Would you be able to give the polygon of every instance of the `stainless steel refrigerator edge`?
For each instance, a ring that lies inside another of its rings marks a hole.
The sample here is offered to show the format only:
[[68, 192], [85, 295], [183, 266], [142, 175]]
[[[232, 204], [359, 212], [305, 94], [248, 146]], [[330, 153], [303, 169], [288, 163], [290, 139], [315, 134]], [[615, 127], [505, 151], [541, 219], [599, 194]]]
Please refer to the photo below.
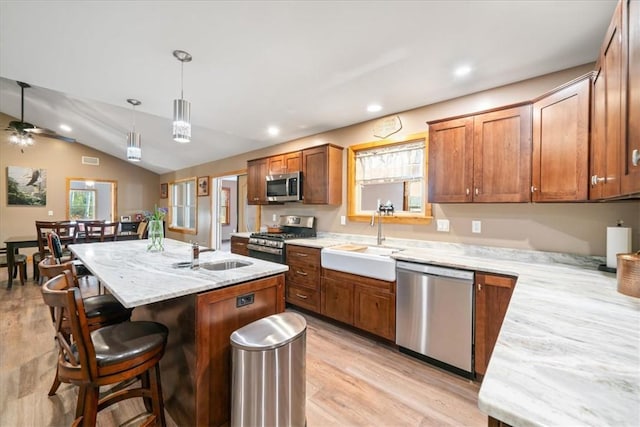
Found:
[[473, 378], [473, 356], [474, 272], [429, 265], [397, 261], [396, 331], [396, 343], [399, 347], [424, 356], [428, 361], [469, 378]]

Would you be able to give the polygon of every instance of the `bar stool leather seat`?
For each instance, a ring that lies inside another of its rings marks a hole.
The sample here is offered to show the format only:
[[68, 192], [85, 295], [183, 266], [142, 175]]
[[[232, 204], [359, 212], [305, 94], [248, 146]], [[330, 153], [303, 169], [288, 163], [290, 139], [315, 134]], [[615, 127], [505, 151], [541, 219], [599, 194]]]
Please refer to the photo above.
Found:
[[95, 350], [98, 366], [103, 367], [120, 363], [136, 358], [145, 353], [152, 351], [154, 347], [162, 347], [166, 341], [168, 334], [168, 330], [166, 326], [158, 323], [147, 321], [136, 321], [114, 325], [101, 328], [91, 333], [91, 337]]

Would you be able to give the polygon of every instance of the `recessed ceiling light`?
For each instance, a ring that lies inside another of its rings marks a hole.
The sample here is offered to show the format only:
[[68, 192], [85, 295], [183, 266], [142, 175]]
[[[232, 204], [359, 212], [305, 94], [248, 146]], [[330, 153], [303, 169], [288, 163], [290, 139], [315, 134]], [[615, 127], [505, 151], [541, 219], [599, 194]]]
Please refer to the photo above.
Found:
[[382, 106], [378, 104], [371, 104], [367, 106], [367, 111], [370, 112], [378, 112], [382, 110]]
[[465, 75], [469, 74], [472, 70], [472, 68], [470, 66], [466, 65], [458, 67], [454, 70], [454, 74], [459, 77], [465, 76]]
[[60, 124], [59, 127], [62, 130], [68, 132], [72, 131], [72, 128], [69, 126], [65, 124]]
[[278, 128], [274, 126], [270, 126], [268, 129], [268, 131], [269, 135], [274, 136], [278, 135], [280, 131], [279, 128]]

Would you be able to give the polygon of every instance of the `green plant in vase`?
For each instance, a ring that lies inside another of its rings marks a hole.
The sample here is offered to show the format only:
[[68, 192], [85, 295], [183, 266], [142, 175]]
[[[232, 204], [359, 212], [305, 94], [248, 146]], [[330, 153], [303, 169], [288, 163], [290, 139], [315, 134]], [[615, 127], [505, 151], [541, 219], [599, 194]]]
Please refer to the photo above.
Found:
[[163, 243], [164, 237], [164, 229], [163, 222], [167, 212], [167, 208], [158, 208], [156, 204], [153, 212], [145, 212], [145, 216], [148, 222], [148, 237], [149, 243], [147, 247], [147, 251], [156, 252], [163, 251], [164, 249]]

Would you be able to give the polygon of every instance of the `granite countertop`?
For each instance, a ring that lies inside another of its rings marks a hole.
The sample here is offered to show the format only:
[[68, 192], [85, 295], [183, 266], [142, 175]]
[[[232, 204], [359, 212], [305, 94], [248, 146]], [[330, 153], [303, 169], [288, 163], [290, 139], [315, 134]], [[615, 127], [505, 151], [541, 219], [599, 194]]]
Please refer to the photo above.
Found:
[[179, 262], [189, 262], [191, 258], [191, 244], [169, 239], [164, 239], [164, 252], [146, 252], [148, 240], [137, 240], [69, 245], [70, 249], [115, 297], [126, 307], [133, 307], [224, 287], [288, 271], [288, 266], [225, 252], [204, 252], [200, 254], [200, 264], [207, 262], [227, 260], [243, 260], [251, 263], [251, 265], [223, 271], [212, 271], [204, 269], [176, 268], [172, 266]]
[[[640, 300], [617, 293], [615, 275], [596, 270], [602, 258], [567, 254], [422, 241], [388, 239], [384, 244], [405, 249], [392, 255], [396, 260], [429, 263], [463, 269], [510, 275], [518, 278], [501, 330], [479, 393], [479, 408], [485, 413], [512, 426], [538, 426], [547, 425], [640, 426]], [[290, 243], [321, 248], [345, 242], [375, 244], [375, 239], [359, 236], [324, 234], [314, 239], [299, 239]]]

